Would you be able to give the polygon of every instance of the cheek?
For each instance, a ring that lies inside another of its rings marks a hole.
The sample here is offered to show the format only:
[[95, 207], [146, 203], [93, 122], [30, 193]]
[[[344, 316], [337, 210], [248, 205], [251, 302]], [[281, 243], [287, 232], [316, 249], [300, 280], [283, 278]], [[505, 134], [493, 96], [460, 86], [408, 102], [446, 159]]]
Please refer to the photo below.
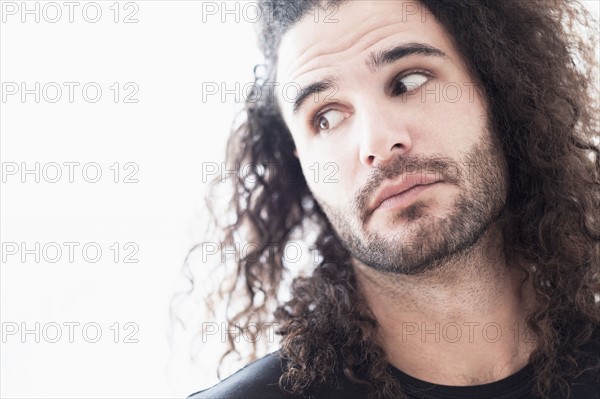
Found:
[[301, 157], [300, 160], [303, 173], [309, 188], [315, 197], [320, 201], [335, 206], [347, 203], [351, 201], [355, 184], [356, 175], [353, 171], [351, 165], [348, 155], [351, 150], [347, 148], [341, 151], [339, 144], [335, 148], [329, 149], [322, 148], [318, 151], [314, 149], [307, 149], [306, 154], [311, 153], [310, 157]]
[[470, 90], [464, 89], [458, 101], [454, 103], [449, 103], [447, 107], [451, 108], [448, 112], [454, 112], [461, 121], [471, 121], [473, 126], [482, 127], [485, 123], [487, 112], [480, 96], [472, 87]]
[[484, 131], [486, 126], [486, 111], [479, 97], [472, 88], [470, 93], [467, 87], [463, 87], [461, 95], [457, 94], [456, 90], [444, 92], [443, 101], [433, 102], [427, 102], [427, 111], [420, 115], [419, 131], [423, 132], [421, 139], [429, 145], [430, 152], [438, 152], [453, 157], [459, 157], [465, 153], [475, 141], [477, 141]]
[[316, 158], [301, 161], [302, 170], [309, 188], [313, 194], [320, 202], [324, 201], [332, 205], [336, 203], [334, 196], [336, 190], [339, 190], [339, 177], [337, 172], [336, 174], [336, 164], [330, 161], [326, 161]]

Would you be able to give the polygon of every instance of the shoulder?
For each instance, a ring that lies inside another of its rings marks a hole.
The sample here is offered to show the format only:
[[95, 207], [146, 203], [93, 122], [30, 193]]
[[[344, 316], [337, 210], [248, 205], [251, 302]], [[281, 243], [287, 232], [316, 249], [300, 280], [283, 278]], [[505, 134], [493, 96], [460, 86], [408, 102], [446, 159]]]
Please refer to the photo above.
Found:
[[193, 394], [187, 399], [277, 399], [291, 398], [293, 397], [280, 390], [278, 383], [279, 379], [283, 372], [283, 361], [279, 356], [279, 352], [275, 352], [251, 363], [211, 388]]
[[193, 394], [187, 399], [318, 399], [363, 399], [368, 395], [364, 385], [359, 386], [351, 382], [343, 376], [343, 372], [336, 370], [336, 382], [322, 386], [309, 388], [302, 396], [294, 396], [281, 390], [279, 386], [279, 380], [287, 364], [278, 351], [268, 355], [261, 359], [253, 362], [211, 388]]
[[587, 353], [586, 357], [579, 356], [580, 366], [585, 369], [575, 378], [571, 384], [572, 393], [572, 397], [576, 399], [580, 398], [584, 399], [600, 399], [600, 327], [596, 327], [595, 333], [593, 335], [591, 340], [581, 348], [582, 352]]
[[593, 371], [585, 371], [575, 378], [570, 384], [571, 396], [572, 399], [600, 399], [600, 373], [597, 368]]

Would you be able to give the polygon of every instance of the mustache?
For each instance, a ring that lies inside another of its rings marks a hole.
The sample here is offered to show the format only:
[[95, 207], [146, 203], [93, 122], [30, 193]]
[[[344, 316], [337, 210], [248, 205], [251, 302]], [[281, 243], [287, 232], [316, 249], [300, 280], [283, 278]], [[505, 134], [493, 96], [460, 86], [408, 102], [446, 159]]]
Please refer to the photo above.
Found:
[[396, 158], [380, 167], [373, 169], [367, 181], [362, 187], [358, 189], [354, 195], [353, 205], [358, 211], [360, 218], [363, 222], [367, 221], [373, 211], [369, 209], [369, 204], [375, 192], [381, 185], [384, 181], [395, 179], [403, 175], [425, 174], [430, 175], [435, 174], [438, 179], [450, 183], [458, 184], [460, 181], [461, 168], [455, 160], [446, 156], [439, 155], [427, 156], [413, 155], [415, 156], [401, 156]]

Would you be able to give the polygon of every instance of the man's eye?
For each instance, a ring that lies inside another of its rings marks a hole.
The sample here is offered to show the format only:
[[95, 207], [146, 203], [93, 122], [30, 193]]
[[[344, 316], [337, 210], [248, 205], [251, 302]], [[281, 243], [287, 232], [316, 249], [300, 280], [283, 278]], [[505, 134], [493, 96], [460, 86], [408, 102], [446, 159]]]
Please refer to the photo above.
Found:
[[342, 122], [345, 116], [344, 112], [335, 109], [331, 109], [317, 115], [314, 120], [314, 126], [317, 132], [329, 131], [334, 129], [338, 124]]
[[420, 72], [421, 73], [411, 73], [407, 75], [394, 79], [392, 83], [392, 95], [398, 96], [417, 89], [421, 86], [425, 84], [430, 78], [430, 76], [424, 73]]

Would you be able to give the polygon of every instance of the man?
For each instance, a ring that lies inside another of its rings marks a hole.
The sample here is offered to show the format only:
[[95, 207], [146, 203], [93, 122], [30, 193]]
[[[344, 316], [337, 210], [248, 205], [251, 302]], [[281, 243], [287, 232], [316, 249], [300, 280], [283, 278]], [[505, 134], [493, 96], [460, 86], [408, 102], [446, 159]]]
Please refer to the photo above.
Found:
[[[587, 18], [582, 6], [567, 0], [292, 1], [264, 2], [261, 41], [268, 71], [246, 107], [246, 121], [234, 131], [228, 147], [229, 163], [254, 165], [250, 174], [236, 179], [232, 208], [236, 215], [223, 240], [231, 245], [237, 237], [256, 244], [254, 250], [238, 259], [236, 281], [247, 300], [229, 320], [233, 323], [272, 319], [280, 325], [281, 349], [253, 363], [212, 388], [196, 394], [192, 398], [531, 398], [600, 398], [599, 366], [600, 196], [597, 100], [594, 83], [593, 43], [585, 43], [574, 29]], [[289, 302], [276, 302], [285, 269], [284, 249], [300, 232], [307, 241], [316, 230], [314, 245], [319, 260], [311, 275], [294, 279]], [[259, 91], [268, 87], [276, 89], [273, 97]], [[280, 166], [265, 170], [255, 165]]]

